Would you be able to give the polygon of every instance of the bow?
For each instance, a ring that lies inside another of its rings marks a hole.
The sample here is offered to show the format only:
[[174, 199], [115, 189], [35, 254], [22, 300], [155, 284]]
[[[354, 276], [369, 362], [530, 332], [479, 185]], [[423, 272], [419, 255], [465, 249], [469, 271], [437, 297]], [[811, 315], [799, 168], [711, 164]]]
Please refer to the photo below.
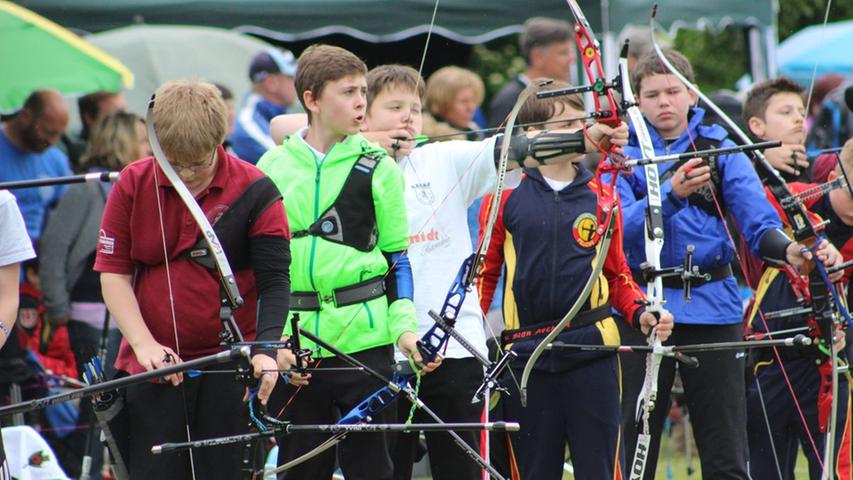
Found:
[[[445, 423], [428, 407], [418, 398], [416, 393], [408, 383], [415, 374], [399, 367], [390, 379], [349, 355], [339, 350], [332, 345], [307, 331], [299, 329], [299, 334], [307, 338], [319, 346], [331, 352], [337, 357], [353, 366], [359, 367], [366, 373], [382, 382], [385, 386], [360, 403], [338, 421], [337, 425], [353, 425], [366, 422], [386, 408], [395, 399], [402, 394], [406, 396], [413, 405], [422, 410], [438, 424]], [[302, 456], [278, 467], [274, 473], [279, 473], [307, 460], [334, 446], [342, 440], [348, 431], [342, 430]], [[455, 443], [461, 448], [477, 463], [496, 479], [503, 480], [502, 476], [460, 437], [452, 430], [447, 431]]]
[[155, 103], [155, 95], [151, 96], [146, 115], [146, 124], [148, 132], [148, 137], [155, 159], [161, 170], [172, 185], [198, 225], [212, 255], [221, 284], [221, 310], [220, 314], [223, 321], [223, 342], [230, 343], [244, 340], [233, 317], [233, 311], [244, 303], [241, 296], [233, 273], [221, 243], [211, 224], [191, 193], [177, 174], [169, 162], [159, 143], [155, 128], [153, 112]]
[[[385, 387], [374, 393], [341, 418], [340, 423], [355, 423], [366, 421], [377, 414], [398, 396], [401, 391], [409, 389], [408, 382], [415, 374], [411, 372], [397, 372], [393, 379], [384, 381]], [[446, 343], [448, 336], [444, 331], [433, 328], [422, 340], [418, 348], [426, 361], [434, 359]], [[443, 313], [453, 316], [454, 321], [470, 283], [466, 284], [458, 279], [451, 288], [455, 292], [445, 303], [446, 307], [442, 309]], [[283, 469], [291, 467], [314, 456], [321, 451], [330, 448], [343, 438], [334, 436], [328, 441], [323, 443], [313, 450], [281, 467]], [[426, 56], [439, 2], [436, 0], [434, 7], [420, 68], [419, 75], [423, 70]], [[492, 468], [453, 433], [455, 441], [473, 458], [482, 466], [487, 469]], [[422, 403], [415, 396], [407, 395], [411, 397], [413, 404], [423, 408]], [[338, 336], [340, 338], [355, 318], [345, 324]], [[328, 349], [338, 357], [344, 358], [334, 350]], [[461, 277], [465, 279], [471, 278], [466, 274]], [[393, 271], [394, 264], [388, 271]], [[334, 344], [338, 339], [328, 343]], [[290, 401], [294, 398], [292, 394]]]
[[[835, 440], [833, 432], [837, 416], [838, 366], [838, 353], [832, 344], [836, 325], [842, 320], [845, 326], [851, 321], [849, 314], [842, 303], [835, 286], [829, 281], [826, 269], [820, 261], [812, 260], [809, 265], [811, 273], [800, 274], [789, 271], [789, 278], [794, 289], [804, 292], [804, 306], [809, 313], [810, 321], [816, 325], [828, 351], [828, 361], [831, 366], [832, 388], [832, 406], [826, 430], [827, 439], [825, 444], [823, 478], [833, 475], [834, 467], [833, 455]], [[818, 225], [813, 224], [805, 208], [800, 201], [792, 200], [794, 196], [781, 176], [769, 163], [761, 152], [753, 150], [752, 155], [756, 168], [763, 172], [766, 178], [765, 183], [771, 193], [778, 201], [792, 230], [795, 241], [808, 246], [814, 255], [818, 245], [825, 239]], [[719, 116], [744, 144], [752, 145], [752, 141], [722, 109], [709, 99], [691, 82], [684, 77], [668, 60], [658, 44], [654, 35], [654, 9], [650, 23], [652, 43], [656, 53], [662, 64], [677, 78]]]
[[[575, 0], [566, 0], [576, 20], [574, 28], [576, 41], [581, 53], [583, 65], [591, 86], [597, 121], [616, 127], [620, 122], [618, 114], [618, 107], [611, 90], [612, 84], [608, 85], [605, 80], [599, 45], [586, 18]], [[527, 385], [535, 363], [544, 351], [547, 344], [553, 341], [579, 312], [598, 280], [604, 265], [611, 238], [611, 232], [615, 211], [617, 207], [614, 196], [610, 194], [611, 201], [605, 201], [604, 188], [600, 178], [604, 168], [599, 168], [596, 175], [602, 194], [599, 201], [599, 206], [604, 218], [599, 215], [599, 227], [596, 233], [602, 238], [599, 251], [591, 275], [574, 304], [552, 331], [535, 347], [523, 369], [520, 387], [520, 398], [522, 405], [527, 406]], [[514, 121], [520, 107], [527, 98], [519, 98], [510, 118]], [[611, 194], [617, 177], [613, 175], [610, 186]], [[508, 145], [508, 135], [504, 134], [505, 150]], [[603, 152], [606, 158], [610, 152]], [[609, 109], [605, 110], [604, 101]], [[603, 158], [601, 164], [606, 163]], [[485, 232], [490, 233], [490, 229]]]
[[[653, 314], [659, 319], [663, 312], [664, 298], [661, 271], [661, 254], [664, 243], [664, 234], [659, 174], [656, 163], [643, 165], [646, 179], [647, 193], [647, 204], [645, 218], [645, 246], [646, 262], [643, 275], [648, 279], [646, 294], [646, 311]], [[639, 433], [630, 472], [631, 479], [642, 479], [651, 442], [651, 432], [649, 421], [657, 400], [658, 378], [662, 356], [654, 352], [662, 346], [656, 332], [656, 328], [652, 328], [648, 337], [648, 345], [652, 351], [646, 356], [645, 380], [641, 389], [637, 405], [637, 419], [642, 421], [642, 433]], [[636, 131], [643, 157], [652, 159], [656, 157], [650, 133], [639, 107], [632, 89], [628, 69], [628, 42], [621, 52], [619, 64], [619, 75], [621, 79], [623, 105], [628, 106], [627, 113]]]
[[[152, 152], [159, 167], [180, 197], [198, 226], [213, 258], [220, 281], [220, 317], [223, 329], [220, 335], [223, 344], [227, 345], [244, 340], [233, 314], [234, 310], [243, 304], [236, 280], [217, 234], [194, 197], [172, 167], [159, 142], [156, 131], [154, 117], [155, 94], [151, 95], [146, 114], [146, 124], [148, 132], [148, 140], [152, 148]], [[177, 332], [177, 321], [175, 316], [168, 257], [162, 219], [163, 212], [159, 192], [157, 192], [158, 210], [161, 220], [161, 235], [163, 242], [167, 279], [170, 296], [172, 319], [175, 334], [176, 350], [180, 356], [180, 345]], [[248, 386], [254, 381], [250, 361], [243, 360], [238, 369], [238, 379]], [[194, 460], [190, 449], [191, 475], [195, 478]], [[155, 183], [159, 189], [158, 175], [155, 167], [154, 173]], [[186, 430], [188, 442], [192, 440], [188, 424]], [[188, 413], [184, 404], [185, 418], [188, 418]]]

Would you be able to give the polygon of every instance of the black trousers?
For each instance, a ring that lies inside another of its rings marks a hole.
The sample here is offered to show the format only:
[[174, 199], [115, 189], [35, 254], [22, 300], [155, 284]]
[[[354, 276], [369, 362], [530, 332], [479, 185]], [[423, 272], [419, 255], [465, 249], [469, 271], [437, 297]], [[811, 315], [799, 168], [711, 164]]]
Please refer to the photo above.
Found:
[[[313, 371], [310, 385], [300, 388], [298, 394], [292, 385], [278, 384], [269, 405], [269, 413], [278, 414], [284, 408], [281, 418], [296, 424], [332, 424], [384, 385], [380, 382], [362, 372], [329, 372]], [[338, 446], [337, 450], [332, 448], [282, 473], [279, 478], [288, 480], [297, 479], [304, 480], [327, 479], [333, 475], [337, 458], [347, 480], [391, 480], [393, 471], [391, 456], [393, 435], [382, 433], [353, 433], [346, 437]], [[297, 433], [289, 436], [277, 436], [279, 448], [278, 465], [286, 463], [313, 449], [328, 439], [331, 435], [323, 433]], [[386, 376], [391, 377], [393, 358], [393, 346], [387, 345], [352, 354], [357, 359]], [[396, 417], [396, 401], [372, 419], [373, 423], [392, 423]], [[345, 367], [349, 365], [337, 358], [324, 358], [318, 368]]]
[[[559, 372], [551, 372], [534, 369], [528, 384], [528, 405], [522, 408], [516, 387], [511, 387], [512, 395], [504, 398], [507, 420], [520, 422], [521, 431], [510, 434], [521, 480], [558, 480], [562, 478], [566, 444], [570, 450], [576, 479], [610, 479], [625, 476], [620, 434], [619, 365], [614, 355], [605, 354], [599, 358], [585, 361], [582, 366]], [[519, 360], [515, 366], [515, 377], [521, 378], [521, 367], [525, 364]]]
[[[482, 381], [484, 374], [482, 365], [474, 358], [457, 359], [449, 358], [444, 360], [441, 367], [422, 378], [418, 397], [443, 420], [447, 422], [479, 422], [483, 412], [484, 402], [472, 404], [471, 399]], [[429, 432], [425, 434], [429, 456], [432, 478], [436, 480], [475, 480], [481, 478], [481, 469], [450, 437], [448, 433], [440, 432]], [[419, 433], [404, 433], [397, 436], [393, 458], [394, 462], [394, 479], [399, 480], [408, 480], [412, 478], [412, 467], [418, 452], [419, 440]], [[457, 434], [470, 446], [480, 453], [480, 432], [468, 431], [461, 431]], [[412, 405], [407, 399], [401, 398], [398, 405], [397, 420], [402, 423], [407, 419]], [[414, 411], [413, 423], [434, 423], [433, 419], [420, 410]]]
[[[126, 391], [126, 405], [130, 430], [128, 466], [131, 480], [148, 480], [158, 478], [176, 480], [197, 478], [231, 480], [246, 477], [245, 473], [241, 473], [242, 463], [246, 450], [244, 444], [239, 444], [193, 449], [191, 454], [187, 452], [154, 455], [149, 451], [154, 444], [188, 441], [188, 436], [194, 440], [249, 432], [248, 408], [241, 400], [246, 390], [232, 375], [213, 373], [200, 375], [195, 378], [184, 377], [184, 382], [180, 385], [144, 383], [128, 387]], [[234, 369], [234, 364], [218, 365], [214, 369]]]
[[[748, 448], [746, 426], [745, 353], [742, 349], [714, 352], [702, 352], [691, 354], [699, 360], [700, 366], [694, 369], [678, 366], [673, 358], [663, 357], [659, 371], [657, 405], [650, 419], [652, 438], [644, 479], [653, 480], [659, 453], [662, 427], [670, 408], [670, 393], [677, 367], [684, 383], [685, 397], [700, 457], [703, 480], [740, 480], [748, 478], [747, 469]], [[637, 443], [637, 426], [635, 422], [635, 407], [645, 376], [645, 355], [625, 354], [621, 357], [623, 369], [623, 427], [625, 438], [625, 457], [630, 469]], [[680, 345], [743, 340], [743, 333], [741, 324], [725, 325], [695, 325], [677, 324], [665, 345]], [[624, 344], [646, 344], [645, 340], [639, 333], [622, 331]]]
[[[750, 473], [754, 479], [778, 478], [793, 479], [797, 456], [800, 448], [808, 461], [809, 479], [821, 479], [826, 440], [826, 433], [820, 431], [818, 402], [821, 378], [814, 358], [783, 358], [781, 367], [775, 356], [757, 363], [754, 378], [747, 384], [748, 416], [748, 434], [750, 450]], [[850, 466], [850, 420], [848, 413], [850, 391], [847, 377], [841, 373], [838, 379], [839, 383], [838, 414], [835, 428], [835, 478], [850, 480], [852, 474]], [[796, 394], [796, 405], [792, 396], [791, 387]]]

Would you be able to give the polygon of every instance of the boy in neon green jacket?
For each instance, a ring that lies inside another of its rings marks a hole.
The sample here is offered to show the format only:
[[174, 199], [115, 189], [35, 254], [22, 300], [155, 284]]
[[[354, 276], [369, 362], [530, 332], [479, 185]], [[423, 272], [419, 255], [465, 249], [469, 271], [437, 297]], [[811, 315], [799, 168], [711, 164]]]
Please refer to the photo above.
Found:
[[[267, 152], [258, 162], [258, 167], [272, 178], [282, 192], [291, 230], [291, 314], [300, 313], [300, 326], [390, 377], [394, 345], [419, 363], [411, 270], [405, 252], [408, 245], [408, 226], [402, 173], [386, 152], [357, 133], [366, 111], [366, 65], [352, 53], [337, 47], [318, 45], [310, 47], [300, 56], [295, 84], [309, 119], [309, 126], [284, 140], [283, 144]], [[333, 372], [317, 373], [317, 378], [307, 386], [309, 375], [291, 377], [291, 384], [279, 389], [274, 396], [284, 405], [282, 418], [297, 423], [333, 423], [338, 419], [335, 410], [345, 413], [383, 385], [360, 374]], [[388, 451], [389, 439], [385, 434], [365, 434], [345, 440], [340, 446], [340, 463], [348, 479], [391, 479], [393, 469]], [[285, 472], [285, 478], [330, 478], [334, 470], [335, 454], [330, 450]], [[280, 440], [279, 464], [290, 461], [326, 441], [328, 434], [301, 434]], [[345, 366], [327, 350], [314, 349], [314, 357], [326, 357], [319, 368]], [[395, 418], [394, 408], [389, 408], [372, 421], [389, 422]], [[289, 321], [283, 335], [291, 336]], [[438, 365], [427, 364], [426, 372]], [[316, 348], [307, 340], [303, 345]]]

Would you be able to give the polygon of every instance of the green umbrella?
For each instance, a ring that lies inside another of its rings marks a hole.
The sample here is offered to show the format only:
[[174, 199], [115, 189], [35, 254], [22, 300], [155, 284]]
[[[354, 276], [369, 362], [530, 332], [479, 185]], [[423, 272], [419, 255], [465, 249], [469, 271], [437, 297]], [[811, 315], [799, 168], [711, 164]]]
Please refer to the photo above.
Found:
[[81, 95], [100, 90], [119, 91], [123, 85], [128, 88], [132, 86], [133, 74], [119, 62], [66, 29], [26, 9], [9, 2], [0, 0], [0, 63], [4, 72], [0, 76], [0, 113], [10, 113], [19, 110], [28, 95], [34, 90], [44, 88], [53, 88], [67, 95]]

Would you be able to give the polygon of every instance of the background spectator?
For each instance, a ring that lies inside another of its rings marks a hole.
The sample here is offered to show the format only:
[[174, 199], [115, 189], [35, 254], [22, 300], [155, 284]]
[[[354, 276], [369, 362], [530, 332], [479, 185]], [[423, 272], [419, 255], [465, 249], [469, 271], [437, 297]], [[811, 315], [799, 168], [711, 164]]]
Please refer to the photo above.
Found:
[[[23, 219], [17, 206], [13, 195], [5, 190], [0, 190], [0, 347], [4, 346], [13, 332], [19, 304], [19, 291], [20, 263], [35, 257], [35, 253], [29, 240]], [[0, 388], [5, 393], [9, 388], [9, 382], [13, 381], [4, 348], [0, 348], [0, 363], [3, 367], [0, 377]], [[8, 467], [2, 440], [0, 440], [0, 470], [7, 471]]]
[[638, 60], [647, 54], [653, 48], [648, 27], [644, 26], [628, 25], [621, 32], [617, 41], [618, 48], [621, 49], [626, 41], [629, 41], [628, 59], [628, 69], [631, 73]]
[[229, 135], [234, 132], [236, 119], [236, 109], [233, 92], [225, 85], [218, 83], [212, 83], [219, 91], [227, 107], [227, 131]]
[[847, 106], [845, 102], [845, 92], [847, 88], [853, 87], [853, 81], [848, 80], [828, 93], [820, 104], [820, 109], [814, 118], [806, 143], [807, 150], [810, 151], [841, 147], [849, 138], [853, 137], [853, 112]]
[[238, 114], [234, 131], [228, 138], [232, 148], [238, 157], [253, 164], [269, 149], [276, 145], [270, 136], [269, 122], [276, 116], [286, 113], [291, 104], [296, 100], [296, 92], [294, 84], [294, 78], [296, 74], [296, 60], [291, 52], [271, 48], [261, 52], [254, 57], [249, 68], [249, 77], [253, 84], [251, 93], [246, 96], [242, 107]]
[[[423, 133], [427, 135], [444, 135], [459, 132], [464, 132], [478, 129], [477, 125], [473, 121], [474, 113], [483, 100], [484, 94], [484, 86], [482, 80], [474, 73], [461, 67], [450, 66], [439, 69], [427, 79], [424, 106], [427, 112], [423, 116]], [[471, 140], [482, 139], [482, 135], [469, 134], [466, 139]], [[457, 140], [466, 138], [466, 136], [460, 135]]]
[[[0, 190], [0, 348], [5, 344], [16, 321], [19, 303], [19, 292], [20, 262], [36, 257], [31, 243], [28, 238], [23, 220], [13, 196], [7, 190]], [[2, 442], [0, 442], [0, 452], [2, 452]]]
[[82, 127], [79, 137], [74, 139], [65, 134], [62, 140], [67, 152], [73, 170], [79, 170], [80, 164], [80, 158], [85, 151], [92, 127], [97, 121], [105, 116], [118, 111], [125, 111], [127, 107], [126, 100], [122, 92], [97, 91], [80, 97], [77, 102], [79, 115]]
[[810, 131], [817, 115], [823, 107], [823, 104], [829, 94], [841, 85], [844, 81], [844, 77], [837, 74], [826, 74], [815, 80], [811, 95], [810, 104], [808, 105], [809, 109], [807, 113], [806, 126], [806, 130]]
[[[0, 127], [0, 181], [28, 180], [37, 178], [63, 176], [71, 173], [67, 156], [55, 146], [60, 140], [68, 124], [68, 106], [60, 93], [54, 90], [37, 90], [28, 97], [21, 111]], [[28, 234], [34, 242], [39, 239], [45, 220], [47, 209], [58, 201], [65, 190], [64, 186], [18, 189], [13, 192], [26, 224]]]
[[564, 81], [568, 81], [570, 67], [576, 58], [571, 27], [567, 22], [541, 17], [535, 17], [525, 21], [524, 30], [519, 37], [520, 51], [527, 65], [525, 72], [518, 75], [500, 90], [491, 101], [488, 116], [489, 127], [498, 127], [510, 112], [520, 93], [530, 84], [530, 80], [541, 77]]
[[[99, 227], [106, 200], [113, 184], [107, 183], [87, 183], [72, 185], [59, 202], [45, 229], [42, 240], [41, 273], [47, 316], [50, 325], [64, 329], [66, 324], [70, 341], [70, 348], [79, 370], [74, 376], [82, 374], [83, 365], [99, 354], [103, 342], [105, 358], [103, 363], [108, 379], [114, 373], [113, 365], [120, 342], [120, 333], [116, 326], [110, 323], [101, 292], [100, 277], [93, 269], [99, 234]], [[131, 113], [117, 112], [100, 119], [92, 127], [88, 148], [81, 159], [81, 167], [87, 172], [120, 170], [132, 161], [150, 155], [145, 126], [141, 118]], [[68, 439], [74, 458], [81, 459], [87, 444], [92, 461], [92, 471], [99, 472], [103, 461], [103, 448], [98, 441], [86, 442], [86, 435], [99, 435], [88, 431], [96, 422], [90, 402], [81, 402], [81, 411], [77, 424], [81, 428]], [[71, 471], [81, 465], [78, 460], [65, 467]]]
[[53, 326], [47, 323], [44, 317], [45, 310], [39, 272], [39, 259], [35, 258], [22, 263], [25, 281], [21, 283], [17, 325], [21, 347], [32, 352], [47, 372], [57, 375], [77, 378], [77, 365], [70, 346], [67, 328], [63, 325]]
[[236, 108], [233, 93], [227, 86], [219, 83], [211, 82], [219, 91], [227, 107], [227, 135], [226, 140], [222, 143], [227, 152], [232, 155], [237, 156], [231, 145], [230, 136], [234, 133], [236, 118]]
[[[82, 365], [97, 353], [103, 326], [106, 319], [106, 310], [101, 293], [99, 275], [93, 271], [100, 221], [112, 183], [87, 183], [73, 185], [61, 199], [53, 216], [46, 226], [42, 243], [42, 281], [48, 318], [53, 325], [68, 324], [72, 345], [78, 364]], [[143, 120], [132, 113], [118, 112], [101, 119], [94, 125], [88, 150], [82, 158], [84, 169], [88, 172], [120, 170], [132, 161], [150, 154]], [[113, 328], [110, 334], [111, 353], [114, 357], [119, 338], [118, 330]], [[104, 367], [110, 368], [113, 362], [108, 359]]]

